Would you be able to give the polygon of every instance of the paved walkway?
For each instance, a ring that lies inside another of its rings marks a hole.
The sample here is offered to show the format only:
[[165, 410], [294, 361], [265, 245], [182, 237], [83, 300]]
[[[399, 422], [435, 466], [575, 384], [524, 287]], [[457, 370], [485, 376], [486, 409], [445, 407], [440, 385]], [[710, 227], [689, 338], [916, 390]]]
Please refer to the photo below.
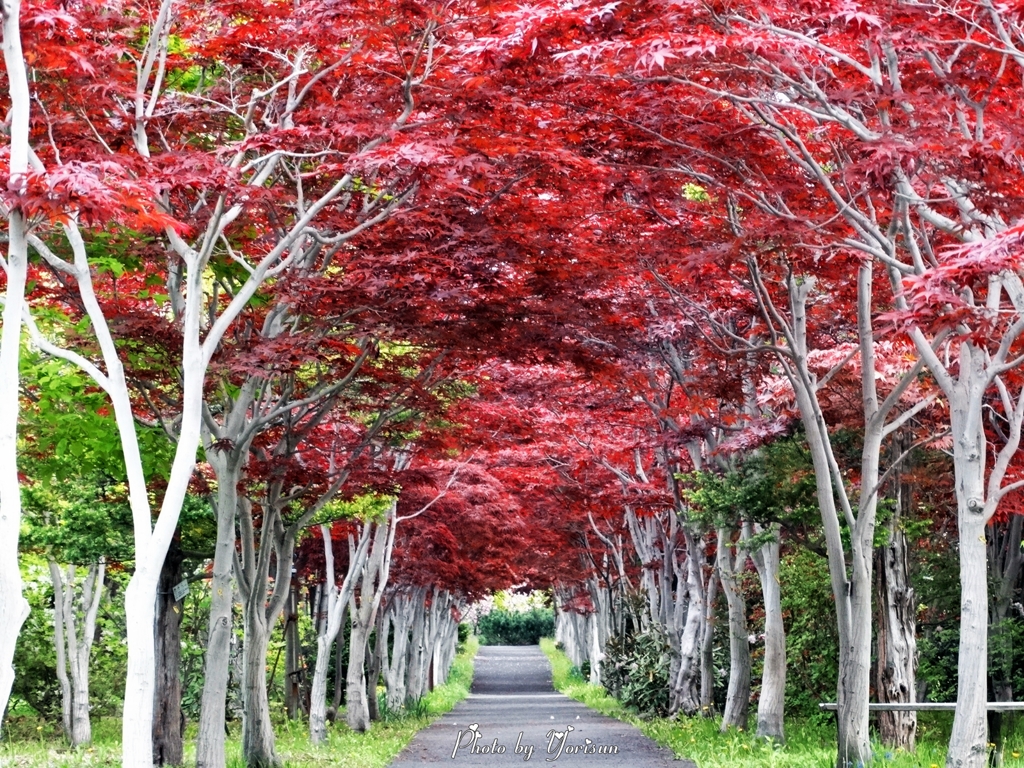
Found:
[[629, 724], [603, 716], [552, 689], [550, 664], [537, 646], [485, 646], [480, 649], [475, 662], [475, 673], [470, 696], [429, 727], [420, 732], [389, 768], [406, 768], [428, 764], [446, 764], [463, 767], [511, 766], [524, 762], [543, 765], [594, 766], [604, 768], [697, 768], [691, 761], [676, 762], [669, 750], [661, 748]]

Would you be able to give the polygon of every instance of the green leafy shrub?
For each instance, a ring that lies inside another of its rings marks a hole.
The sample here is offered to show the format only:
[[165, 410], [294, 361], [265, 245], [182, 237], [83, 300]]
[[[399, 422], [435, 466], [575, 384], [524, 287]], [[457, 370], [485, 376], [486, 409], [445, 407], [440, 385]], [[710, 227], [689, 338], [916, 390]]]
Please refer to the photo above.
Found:
[[609, 639], [601, 665], [602, 678], [608, 691], [626, 706], [645, 716], [663, 716], [667, 714], [669, 703], [668, 689], [671, 649], [663, 630], [656, 625], [646, 630]]
[[497, 609], [480, 618], [477, 628], [483, 645], [533, 645], [539, 643], [540, 638], [552, 635], [554, 631], [554, 611], [548, 608], [535, 608], [526, 612], [513, 612]]
[[787, 713], [827, 719], [832, 716], [821, 714], [817, 705], [823, 701], [833, 701], [836, 695], [838, 674], [838, 635], [835, 618], [835, 605], [831, 590], [827, 561], [819, 555], [804, 549], [799, 549], [783, 556], [780, 571], [780, 579], [782, 586], [782, 606], [787, 636], [787, 662], [786, 701]]

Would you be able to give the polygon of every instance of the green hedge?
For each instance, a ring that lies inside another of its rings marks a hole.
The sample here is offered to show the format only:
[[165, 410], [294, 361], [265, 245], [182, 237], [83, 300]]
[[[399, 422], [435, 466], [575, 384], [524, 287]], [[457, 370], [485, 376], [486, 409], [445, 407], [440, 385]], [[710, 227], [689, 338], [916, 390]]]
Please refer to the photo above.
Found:
[[494, 610], [479, 619], [478, 632], [483, 645], [533, 645], [539, 643], [540, 638], [554, 634], [554, 613], [552, 609], [535, 608], [528, 612], [514, 613], [502, 610]]

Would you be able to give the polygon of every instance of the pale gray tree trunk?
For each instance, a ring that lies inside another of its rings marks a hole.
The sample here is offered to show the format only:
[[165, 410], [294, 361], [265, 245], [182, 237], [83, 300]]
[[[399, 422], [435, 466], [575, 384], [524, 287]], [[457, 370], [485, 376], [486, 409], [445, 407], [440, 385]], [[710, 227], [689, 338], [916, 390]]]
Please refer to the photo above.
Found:
[[346, 683], [346, 722], [353, 731], [364, 732], [370, 728], [370, 720], [366, 689], [366, 677], [365, 660], [370, 629], [358, 616], [358, 606], [352, 605], [349, 610], [352, 617], [349, 645], [348, 667]]
[[[831, 584], [836, 606], [839, 641], [839, 666], [837, 700], [838, 747], [837, 762], [841, 766], [867, 764], [872, 757], [868, 720], [871, 656], [871, 599], [873, 587], [873, 541], [876, 518], [882, 440], [929, 403], [923, 400], [888, 423], [887, 419], [920, 371], [920, 362], [904, 375], [881, 402], [878, 393], [872, 312], [873, 308], [873, 264], [867, 260], [859, 267], [857, 282], [857, 326], [861, 367], [861, 387], [864, 422], [860, 472], [860, 491], [856, 511], [852, 506], [845, 479], [832, 450], [828, 427], [818, 400], [818, 392], [822, 385], [811, 370], [808, 358], [807, 302], [816, 285], [813, 276], [788, 276], [788, 318], [775, 305], [754, 261], [748, 263], [753, 286], [764, 306], [764, 319], [786, 339], [786, 349], [778, 351], [777, 358], [794, 390], [814, 468], [817, 496], [827, 549]], [[849, 532], [849, 548], [844, 544], [841, 517]]]
[[445, 609], [442, 618], [442, 626], [437, 645], [437, 654], [438, 684], [443, 684], [447, 682], [457, 652], [459, 623], [452, 617], [452, 607], [456, 608], [460, 614], [465, 606], [464, 602], [456, 600], [450, 593], [446, 593]]
[[270, 718], [266, 673], [267, 651], [272, 623], [266, 619], [264, 595], [255, 593], [248, 599], [257, 601], [257, 605], [251, 607], [247, 606], [244, 612], [243, 671], [243, 711], [242, 734], [243, 756], [248, 768], [279, 768], [283, 765], [276, 752], [275, 738]]
[[349, 564], [341, 584], [337, 586], [330, 526], [320, 525], [324, 547], [326, 568], [324, 590], [321, 603], [326, 609], [326, 621], [322, 622], [317, 639], [317, 652], [312, 683], [309, 718], [310, 741], [315, 744], [323, 743], [327, 738], [326, 714], [327, 676], [331, 650], [343, 625], [345, 613], [355, 585], [355, 575], [361, 572], [364, 566], [371, 537], [376, 526], [371, 522], [366, 522], [361, 529], [357, 543], [350, 534], [348, 539], [349, 551]]
[[232, 575], [235, 546], [235, 519], [239, 501], [237, 488], [241, 478], [241, 468], [248, 451], [246, 446], [225, 451], [217, 450], [207, 437], [207, 459], [213, 468], [218, 481], [216, 502], [214, 506], [217, 528], [213, 562], [207, 644], [204, 662], [204, 676], [196, 748], [197, 768], [225, 768], [225, 727], [230, 665], [231, 643], [233, 632], [233, 595]]
[[384, 705], [385, 713], [394, 711], [390, 706], [393, 676], [391, 650], [393, 642], [397, 642], [397, 637], [392, 641], [392, 630], [394, 614], [393, 600], [397, 594], [389, 589], [382, 601], [385, 608], [380, 614], [380, 622], [374, 651], [378, 657], [378, 663], [385, 688], [385, 694]]
[[556, 592], [555, 597], [555, 615], [556, 619], [555, 640], [561, 645], [564, 652], [575, 667], [582, 668], [583, 663], [589, 659], [589, 642], [586, 617], [577, 612], [565, 607], [569, 599], [567, 595]]
[[601, 685], [601, 675], [600, 664], [604, 657], [604, 648], [611, 631], [610, 624], [610, 611], [611, 593], [601, 585], [596, 578], [590, 578], [588, 583], [595, 608], [595, 612], [589, 615], [589, 632], [588, 659], [590, 663], [589, 682], [594, 685]]
[[405, 706], [407, 697], [407, 687], [409, 636], [417, 602], [423, 603], [425, 589], [416, 588], [408, 592], [404, 591], [396, 594], [392, 601], [389, 612], [393, 629], [393, 647], [390, 661], [385, 670], [385, 676], [387, 688], [387, 704], [390, 711], [397, 712]]
[[713, 660], [713, 649], [716, 624], [715, 612], [719, 586], [720, 581], [713, 572], [709, 579], [706, 595], [704, 629], [701, 648], [701, 714], [705, 717], [711, 717], [715, 712], [714, 686], [715, 678]]
[[64, 735], [70, 744], [72, 738], [72, 718], [73, 692], [68, 675], [64, 619], [65, 607], [63, 581], [59, 566], [53, 558], [49, 556], [48, 561], [54, 595], [54, 642], [56, 654], [56, 672], [61, 690], [62, 716], [62, 724]]
[[954, 442], [960, 441], [960, 450], [954, 450], [954, 473], [958, 508], [967, 512], [958, 519], [961, 593], [961, 627], [957, 669], [958, 675], [957, 704], [947, 760], [949, 768], [982, 768], [987, 762], [987, 714], [988, 596], [985, 526], [987, 522], [984, 507], [985, 440], [979, 418], [972, 420], [960, 403], [950, 402]]
[[68, 738], [72, 747], [86, 746], [91, 743], [91, 728], [89, 696], [89, 665], [99, 607], [103, 592], [105, 565], [103, 559], [90, 565], [86, 577], [78, 591], [76, 582], [77, 568], [72, 563], [63, 577], [55, 559], [49, 558], [49, 564], [54, 590], [55, 637], [57, 648], [58, 675], [63, 693], [62, 712]]
[[[947, 768], [983, 768], [988, 762], [987, 704], [989, 615], [986, 528], [1003, 497], [1015, 484], [1004, 485], [1007, 469], [1019, 446], [1024, 412], [1024, 395], [1001, 378], [1012, 343], [1021, 329], [1019, 322], [993, 355], [967, 340], [960, 342], [955, 378], [946, 363], [936, 355], [919, 329], [911, 329], [918, 349], [949, 402], [958, 519], [961, 593], [961, 617], [956, 710], [947, 755]], [[990, 466], [987, 459], [988, 443], [984, 428], [983, 415], [990, 386], [996, 389], [1002, 409], [1004, 445], [996, 451]], [[1019, 312], [1024, 308], [1024, 289], [1015, 275], [1009, 274], [989, 280], [989, 304], [997, 304], [1004, 289]], [[893, 281], [898, 284], [899, 277], [894, 272]]]
[[686, 566], [686, 582], [679, 589], [685, 589], [688, 597], [685, 622], [678, 650], [679, 663], [674, 679], [670, 680], [670, 697], [669, 712], [673, 715], [680, 712], [687, 715], [693, 715], [701, 712], [701, 687], [702, 651], [705, 623], [705, 597], [703, 567], [704, 561], [703, 540], [695, 536], [684, 528], [687, 555]]
[[721, 727], [723, 733], [731, 726], [745, 731], [748, 727], [749, 711], [751, 666], [745, 601], [741, 593], [738, 577], [746, 560], [746, 552], [732, 543], [733, 530], [720, 526], [717, 532], [718, 541], [716, 564], [728, 610], [730, 661], [728, 689]]
[[426, 618], [425, 591], [423, 597], [413, 605], [413, 617], [410, 630], [410, 641], [407, 652], [408, 658], [406, 665], [407, 674], [406, 681], [406, 703], [412, 703], [421, 698], [424, 692], [425, 680], [425, 651], [423, 640], [425, 632]]
[[[276, 752], [274, 733], [270, 719], [266, 674], [267, 649], [271, 630], [281, 614], [288, 594], [293, 558], [294, 538], [281, 522], [275, 487], [269, 492], [258, 537], [249, 500], [241, 496], [239, 507], [241, 553], [236, 555], [234, 568], [243, 600], [243, 669], [242, 692], [243, 705], [242, 746], [243, 758], [249, 768], [277, 768], [282, 764]], [[268, 596], [268, 584], [272, 560], [276, 560], [272, 590]]]
[[[20, 376], [20, 346], [27, 274], [27, 258], [26, 223], [20, 211], [16, 207], [8, 213], [8, 252], [5, 266], [6, 286], [0, 340], [0, 713], [6, 712], [14, 679], [13, 658], [21, 627], [29, 612], [29, 605], [24, 596], [18, 557], [18, 545], [22, 514], [17, 462], [17, 430]], [[29, 170], [29, 140], [30, 94], [20, 35], [20, 0], [6, 0], [2, 23], [3, 35], [2, 44], [11, 105], [7, 117], [10, 139], [9, 178], [5, 183], [13, 192], [24, 185], [15, 181]]]
[[[765, 649], [761, 688], [757, 713], [757, 735], [784, 744], [784, 720], [785, 686], [787, 669], [786, 650], [786, 640], [781, 601], [779, 525], [775, 523], [772, 527], [773, 536], [771, 540], [751, 550], [750, 555], [758, 574], [763, 596], [765, 615]], [[744, 527], [746, 540], [764, 532], [755, 524], [746, 523]]]
[[[72, 725], [72, 745], [76, 747], [88, 745], [91, 741], [91, 733], [89, 681], [89, 664], [99, 606], [102, 595], [105, 570], [105, 563], [102, 559], [90, 565], [81, 592], [81, 633], [78, 628], [79, 622], [76, 609], [65, 611], [65, 625], [70, 673], [73, 692]], [[66, 589], [65, 610], [70, 601], [73, 607], [75, 568], [69, 565]]]
[[379, 523], [373, 537], [372, 550], [358, 573], [358, 583], [349, 602], [351, 623], [348, 673], [346, 683], [346, 721], [351, 729], [358, 732], [365, 732], [370, 726], [366, 689], [365, 658], [370, 631], [374, 624], [380, 601], [387, 584], [397, 522], [397, 502], [392, 502], [383, 522]]

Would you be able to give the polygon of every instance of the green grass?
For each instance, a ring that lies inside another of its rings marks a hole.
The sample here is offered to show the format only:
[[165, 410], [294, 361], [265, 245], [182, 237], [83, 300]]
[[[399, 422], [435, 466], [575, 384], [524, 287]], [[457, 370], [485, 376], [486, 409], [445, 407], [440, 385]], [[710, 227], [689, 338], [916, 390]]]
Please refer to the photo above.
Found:
[[[286, 766], [296, 768], [383, 768], [405, 747], [417, 732], [451, 709], [468, 695], [473, 675], [473, 659], [480, 645], [476, 638], [470, 638], [454, 662], [448, 681], [423, 697], [410, 711], [387, 716], [364, 734], [353, 732], [344, 725], [342, 716], [330, 729], [327, 743], [317, 748], [309, 744], [307, 722], [299, 720], [275, 723], [276, 747]], [[20, 718], [11, 723], [0, 746], [0, 764], [5, 768], [64, 768], [111, 767], [120, 765], [120, 719], [109, 718], [93, 722], [94, 744], [87, 749], [72, 751], [63, 744], [53, 726], [31, 718]], [[227, 746], [228, 768], [243, 768], [238, 724], [234, 724]], [[194, 765], [195, 725], [186, 732], [186, 765]]]
[[[664, 718], [642, 719], [626, 709], [599, 686], [592, 685], [583, 680], [563, 652], [557, 649], [552, 639], [541, 640], [541, 647], [551, 662], [553, 683], [556, 689], [596, 710], [634, 725], [658, 743], [669, 748], [679, 757], [694, 760], [700, 768], [834, 768], [836, 738], [834, 726], [806, 721], [786, 721], [787, 742], [784, 746], [773, 744], [749, 733], [731, 729], [725, 733], [720, 733], [720, 720], [713, 718]], [[940, 768], [945, 765], [946, 744], [951, 717], [942, 713], [920, 717], [917, 751], [911, 754], [877, 745], [874, 766], [890, 768]], [[1024, 735], [1018, 727], [1007, 739], [1004, 750], [1005, 768], [1024, 767]]]

